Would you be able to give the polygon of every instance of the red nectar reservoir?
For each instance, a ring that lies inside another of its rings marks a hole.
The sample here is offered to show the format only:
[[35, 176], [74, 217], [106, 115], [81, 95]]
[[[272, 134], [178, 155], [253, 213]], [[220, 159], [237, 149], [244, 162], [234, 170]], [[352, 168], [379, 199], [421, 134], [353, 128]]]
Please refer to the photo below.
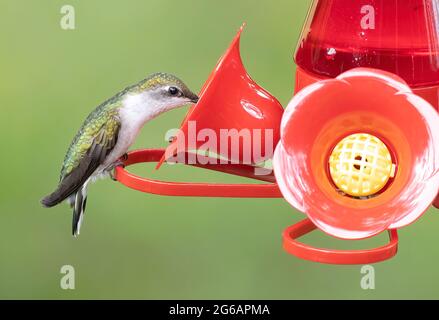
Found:
[[365, 67], [376, 68], [391, 72], [398, 75], [405, 80], [415, 93], [421, 96], [439, 110], [439, 0], [313, 0], [295, 54], [295, 61], [297, 65], [296, 91], [311, 83], [322, 79], [335, 77], [347, 70], [357, 67]]

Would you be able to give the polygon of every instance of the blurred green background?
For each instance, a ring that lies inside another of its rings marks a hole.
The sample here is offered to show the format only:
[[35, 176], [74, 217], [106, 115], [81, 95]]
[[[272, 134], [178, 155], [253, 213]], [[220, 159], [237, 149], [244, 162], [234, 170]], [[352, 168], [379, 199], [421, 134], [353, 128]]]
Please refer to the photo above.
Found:
[[[87, 213], [80, 237], [76, 239], [70, 235], [71, 210], [64, 204], [49, 210], [40, 206], [39, 199], [55, 187], [64, 153], [81, 122], [94, 107], [121, 89], [155, 71], [167, 71], [178, 75], [195, 91], [199, 90], [220, 56], [228, 46], [242, 22], [247, 22], [241, 45], [243, 60], [251, 76], [286, 105], [292, 95], [294, 79], [293, 53], [308, 6], [308, 1], [254, 1], [247, 0], [199, 1], [133, 1], [34, 1], [0, 0], [0, 53], [1, 159], [2, 167], [0, 191], [0, 298], [50, 298], [63, 299], [90, 298], [261, 299], [342, 298], [439, 298], [438, 242], [439, 216], [433, 209], [414, 224], [400, 231], [400, 251], [394, 259], [375, 265], [376, 290], [361, 290], [360, 266], [332, 266], [303, 261], [285, 253], [281, 247], [281, 234], [284, 228], [303, 218], [302, 214], [294, 210], [283, 199], [242, 199], [166, 197], [139, 193], [109, 180], [99, 182], [90, 188]], [[148, 176], [175, 180], [239, 182], [245, 179], [180, 166], [166, 167], [155, 173], [151, 165], [138, 165], [133, 171]], [[165, 146], [164, 132], [179, 125], [187, 110], [183, 108], [162, 116], [146, 126], [133, 148]], [[302, 239], [314, 245], [342, 248], [376, 247], [386, 241], [385, 234], [360, 242], [339, 241], [316, 232]], [[76, 30], [60, 29], [60, 8], [67, 3], [76, 9]], [[71, 264], [76, 270], [76, 290], [60, 289], [60, 267]]]

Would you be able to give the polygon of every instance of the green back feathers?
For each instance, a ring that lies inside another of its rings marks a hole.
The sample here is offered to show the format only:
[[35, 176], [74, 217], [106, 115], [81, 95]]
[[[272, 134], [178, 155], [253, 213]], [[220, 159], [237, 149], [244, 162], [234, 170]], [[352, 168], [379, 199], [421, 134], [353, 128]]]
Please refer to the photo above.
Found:
[[[104, 103], [94, 110], [86, 119], [72, 141], [65, 156], [60, 175], [60, 181], [74, 169], [77, 167], [83, 157], [92, 145], [94, 137], [96, 136], [103, 126], [109, 123], [109, 119], [114, 119], [117, 115], [117, 106], [121, 105], [117, 103], [112, 103], [104, 105]], [[113, 120], [111, 128], [108, 130], [116, 130], [114, 128]]]

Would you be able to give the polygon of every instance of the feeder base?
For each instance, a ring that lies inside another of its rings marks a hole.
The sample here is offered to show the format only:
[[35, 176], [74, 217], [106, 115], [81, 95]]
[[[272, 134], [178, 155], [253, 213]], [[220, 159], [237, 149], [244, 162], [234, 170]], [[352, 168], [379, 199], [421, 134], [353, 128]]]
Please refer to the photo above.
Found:
[[316, 226], [307, 218], [287, 228], [283, 234], [283, 248], [289, 253], [305, 260], [329, 264], [343, 264], [347, 265], [360, 264], [369, 264], [383, 261], [391, 258], [396, 255], [398, 246], [398, 237], [396, 229], [388, 230], [389, 236], [389, 242], [387, 245], [373, 249], [357, 250], [337, 250], [313, 247], [297, 241], [296, 239], [316, 229]]

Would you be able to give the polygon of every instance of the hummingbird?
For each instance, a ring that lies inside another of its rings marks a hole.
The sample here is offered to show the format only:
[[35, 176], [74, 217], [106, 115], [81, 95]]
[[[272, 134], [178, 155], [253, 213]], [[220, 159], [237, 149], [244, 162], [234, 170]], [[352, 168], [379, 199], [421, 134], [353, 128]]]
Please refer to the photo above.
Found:
[[136, 84], [129, 86], [95, 108], [88, 116], [73, 139], [66, 153], [61, 169], [59, 183], [55, 191], [43, 198], [41, 202], [44, 207], [52, 207], [66, 200], [73, 210], [72, 227], [72, 233], [75, 237], [80, 233], [80, 229], [83, 218], [87, 200], [87, 187], [89, 183], [108, 176], [112, 177], [112, 172], [115, 167], [122, 164], [121, 157], [125, 156], [129, 148], [133, 143], [142, 127], [149, 121], [167, 111], [188, 104], [198, 102], [198, 96], [194, 93], [176, 76], [166, 73], [154, 73]]

